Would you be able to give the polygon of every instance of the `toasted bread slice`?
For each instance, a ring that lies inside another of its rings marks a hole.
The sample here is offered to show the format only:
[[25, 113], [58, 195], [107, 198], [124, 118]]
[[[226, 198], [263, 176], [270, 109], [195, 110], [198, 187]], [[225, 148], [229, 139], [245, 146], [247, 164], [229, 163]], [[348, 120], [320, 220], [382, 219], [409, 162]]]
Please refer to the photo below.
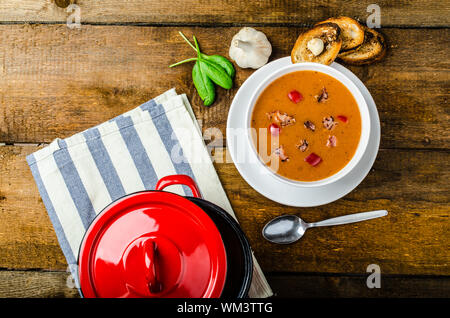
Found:
[[325, 23], [334, 23], [338, 25], [341, 30], [341, 34], [342, 42], [341, 51], [349, 50], [357, 47], [363, 43], [364, 39], [364, 30], [362, 25], [356, 20], [349, 17], [342, 16], [337, 18], [331, 18], [316, 24], [317, 25]]
[[363, 26], [365, 33], [364, 40], [363, 44], [356, 48], [339, 54], [337, 57], [345, 63], [352, 65], [360, 65], [369, 64], [377, 61], [381, 59], [385, 56], [387, 50], [387, 46], [384, 38], [382, 34], [374, 30], [367, 27]]
[[[340, 37], [340, 29], [338, 25], [334, 23], [323, 23], [301, 34], [298, 38], [291, 52], [291, 59], [293, 63], [306, 62], [314, 62], [329, 65], [335, 60], [341, 48], [342, 40]], [[312, 39], [314, 42], [323, 44], [323, 49], [320, 51], [321, 44], [318, 50], [311, 51], [311, 45], [308, 45]]]

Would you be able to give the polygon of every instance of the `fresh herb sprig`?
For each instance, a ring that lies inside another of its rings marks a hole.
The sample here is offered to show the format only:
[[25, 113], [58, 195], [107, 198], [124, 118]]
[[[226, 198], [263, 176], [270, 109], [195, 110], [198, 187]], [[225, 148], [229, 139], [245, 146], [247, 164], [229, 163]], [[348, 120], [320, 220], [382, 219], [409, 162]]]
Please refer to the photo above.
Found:
[[203, 101], [205, 106], [211, 105], [215, 99], [215, 89], [214, 84], [218, 85], [226, 89], [230, 89], [233, 85], [233, 79], [235, 75], [235, 70], [233, 65], [229, 60], [222, 56], [218, 55], [207, 55], [201, 52], [196, 37], [193, 35], [195, 46], [186, 38], [182, 32], [178, 32], [181, 36], [197, 53], [197, 57], [186, 59], [171, 65], [168, 67], [172, 67], [189, 62], [196, 61], [192, 71], [193, 82], [200, 97]]

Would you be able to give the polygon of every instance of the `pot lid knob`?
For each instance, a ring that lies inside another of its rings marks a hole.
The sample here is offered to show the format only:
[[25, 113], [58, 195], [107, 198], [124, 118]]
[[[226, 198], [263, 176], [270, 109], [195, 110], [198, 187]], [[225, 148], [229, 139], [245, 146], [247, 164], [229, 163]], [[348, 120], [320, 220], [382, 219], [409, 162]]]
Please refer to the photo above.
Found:
[[145, 263], [145, 270], [147, 283], [150, 293], [154, 294], [158, 293], [162, 291], [162, 283], [158, 280], [156, 263], [157, 261], [157, 246], [154, 241], [149, 239], [149, 240], [144, 241], [143, 246], [144, 257]]
[[[182, 268], [182, 257], [177, 248], [172, 242], [162, 237], [158, 237], [142, 236], [131, 242], [125, 250], [122, 257], [122, 270], [125, 283], [129, 293], [142, 297], [160, 297], [175, 287], [181, 278]], [[164, 264], [170, 259], [170, 272], [164, 272]]]

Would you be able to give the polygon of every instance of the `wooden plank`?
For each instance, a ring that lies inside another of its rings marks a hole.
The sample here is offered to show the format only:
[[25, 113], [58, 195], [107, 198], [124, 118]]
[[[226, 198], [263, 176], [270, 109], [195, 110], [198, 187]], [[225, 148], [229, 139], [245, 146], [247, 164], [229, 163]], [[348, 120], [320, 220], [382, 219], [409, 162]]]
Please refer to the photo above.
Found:
[[[295, 208], [283, 206], [267, 199], [255, 192], [240, 176], [232, 163], [215, 163], [216, 169], [234, 209], [263, 269], [269, 272], [316, 272], [365, 274], [368, 264], [378, 264], [385, 274], [438, 275], [450, 275], [449, 200], [450, 155], [449, 151], [381, 150], [373, 170], [358, 188], [342, 199], [328, 205], [312, 208]], [[0, 268], [66, 270], [67, 265], [59, 248], [49, 220], [25, 161], [25, 156], [38, 148], [30, 145], [26, 146], [0, 146]], [[269, 219], [285, 213], [298, 214], [307, 221], [316, 221], [330, 217], [375, 209], [386, 209], [391, 213], [385, 218], [350, 225], [310, 230], [300, 242], [287, 246], [279, 246], [268, 243], [260, 235], [262, 227]]]
[[35, 271], [8, 271], [2, 270], [0, 273], [0, 298], [62, 298], [60, 297], [70, 298], [79, 297], [79, 294], [76, 288], [72, 288], [73, 284], [71, 284], [72, 280], [68, 272], [57, 272]]
[[[81, 23], [136, 23], [159, 24], [207, 24], [211, 25], [222, 24], [261, 24], [266, 23], [275, 24], [310, 25], [315, 22], [334, 16], [345, 15], [355, 17], [365, 21], [373, 11], [368, 12], [368, 6], [374, 2], [369, 0], [362, 1], [354, 0], [346, 1], [344, 6], [341, 1], [312, 1], [290, 0], [249, 1], [241, 0], [229, 1], [225, 0], [205, 1], [189, 0], [177, 1], [131, 0], [127, 1], [113, 0], [93, 1], [79, 0], [75, 3], [81, 8]], [[386, 26], [448, 26], [450, 22], [448, 13], [450, 8], [449, 1], [434, 1], [425, 5], [420, 0], [402, 1], [395, 1], [381, 0], [375, 3], [381, 7], [381, 25]], [[0, 21], [9, 21], [56, 22], [65, 23], [69, 14], [65, 8], [69, 3], [76, 2], [70, 0], [9, 0], [0, 2]]]
[[[285, 298], [320, 297], [344, 297], [366, 297], [370, 298], [383, 297], [393, 298], [398, 296], [403, 298], [424, 297], [441, 298], [450, 296], [450, 277], [435, 277], [431, 276], [425, 277], [406, 276], [400, 277], [388, 275], [381, 275], [381, 289], [369, 289], [366, 285], [367, 276], [358, 275], [353, 276], [317, 274], [312, 275], [306, 274], [275, 274], [267, 273], [267, 279], [275, 294], [275, 298], [280, 297]], [[67, 272], [23, 271], [8, 271], [2, 270], [0, 274], [0, 298], [56, 298], [63, 297], [78, 298], [79, 294], [73, 286], [71, 278]]]
[[405, 276], [401, 277], [381, 274], [381, 288], [367, 288], [366, 281], [369, 274], [365, 275], [344, 276], [342, 275], [324, 275], [320, 274], [314, 275], [307, 274], [295, 275], [284, 274], [280, 275], [267, 275], [268, 281], [275, 293], [275, 297], [288, 298], [364, 298], [446, 298], [450, 297], [450, 277], [425, 277]]
[[[226, 117], [231, 101], [240, 86], [253, 71], [238, 69], [234, 89], [227, 91], [218, 88], [218, 99], [212, 107], [204, 107], [195, 91], [191, 78], [191, 65], [183, 65], [169, 70], [167, 65], [194, 55], [194, 51], [176, 34], [180, 29], [189, 36], [196, 34], [205, 53], [227, 55], [228, 43], [239, 28], [160, 27], [86, 26], [79, 30], [72, 30], [60, 25], [0, 25], [0, 142], [48, 142], [58, 137], [63, 138], [102, 122], [133, 108], [172, 87], [187, 94], [193, 106], [197, 118], [203, 121], [203, 128], [218, 127], [225, 136]], [[447, 102], [449, 94], [449, 61], [447, 57], [450, 29], [384, 29], [391, 46], [388, 56], [380, 63], [364, 67], [351, 67], [352, 71], [362, 79], [372, 93], [378, 106], [382, 124], [382, 148], [448, 148], [450, 137], [450, 117], [447, 110]], [[271, 60], [288, 55], [297, 36], [302, 29], [281, 27], [262, 27], [275, 49]]]

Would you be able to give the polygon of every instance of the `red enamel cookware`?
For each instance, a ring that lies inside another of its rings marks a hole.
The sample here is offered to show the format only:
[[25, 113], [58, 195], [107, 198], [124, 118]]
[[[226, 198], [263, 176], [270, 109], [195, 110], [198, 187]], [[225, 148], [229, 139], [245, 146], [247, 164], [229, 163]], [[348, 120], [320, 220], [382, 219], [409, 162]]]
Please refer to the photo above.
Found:
[[[101, 212], [92, 223], [86, 233], [81, 246], [78, 260], [80, 285], [83, 297], [220, 297], [226, 284], [227, 276], [227, 252], [220, 231], [210, 216], [199, 205], [184, 197], [172, 193], [161, 191], [167, 186], [177, 184], [187, 185], [191, 190], [195, 200], [202, 200], [199, 189], [190, 177], [182, 175], [164, 177], [157, 184], [154, 191], [143, 191], [126, 196], [112, 203]], [[248, 292], [248, 281], [244, 292]]]

